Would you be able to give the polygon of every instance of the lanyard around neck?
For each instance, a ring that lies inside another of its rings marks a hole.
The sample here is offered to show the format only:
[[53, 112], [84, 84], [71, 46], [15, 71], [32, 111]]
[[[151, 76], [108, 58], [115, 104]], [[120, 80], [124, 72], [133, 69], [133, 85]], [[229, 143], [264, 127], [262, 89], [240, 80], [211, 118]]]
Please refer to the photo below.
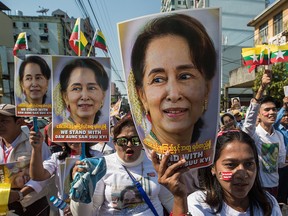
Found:
[[123, 165], [122, 165], [128, 174], [132, 181], [134, 185], [135, 185], [142, 196], [144, 200], [147, 204], [155, 216], [159, 216], [156, 210], [151, 201], [147, 195], [139, 181], [137, 181], [130, 171]]

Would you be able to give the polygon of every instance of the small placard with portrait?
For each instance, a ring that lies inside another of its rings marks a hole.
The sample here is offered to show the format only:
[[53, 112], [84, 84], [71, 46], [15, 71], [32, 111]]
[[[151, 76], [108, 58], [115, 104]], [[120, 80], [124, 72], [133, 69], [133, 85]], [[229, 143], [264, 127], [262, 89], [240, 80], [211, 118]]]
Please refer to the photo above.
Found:
[[15, 68], [14, 81], [14, 96], [16, 108], [16, 116], [23, 117], [47, 117], [51, 116], [52, 111], [51, 90], [51, 73], [52, 57], [47, 55], [27, 55], [22, 59], [14, 57]]

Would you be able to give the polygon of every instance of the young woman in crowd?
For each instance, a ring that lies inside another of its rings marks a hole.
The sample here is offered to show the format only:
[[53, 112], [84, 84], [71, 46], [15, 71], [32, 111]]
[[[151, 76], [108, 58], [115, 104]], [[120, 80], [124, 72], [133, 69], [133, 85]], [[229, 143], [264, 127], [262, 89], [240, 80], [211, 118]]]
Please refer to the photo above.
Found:
[[220, 132], [218, 136], [214, 161], [214, 165], [204, 168], [202, 168], [200, 172], [202, 178], [201, 185], [201, 189], [191, 194], [187, 198], [185, 186], [181, 179], [181, 174], [186, 171], [185, 168], [181, 168], [185, 162], [184, 159], [169, 167], [167, 165], [169, 154], [168, 152], [159, 164], [154, 153], [153, 156], [154, 168], [158, 170], [159, 182], [167, 187], [174, 195], [173, 215], [191, 215], [195, 216], [220, 215], [263, 215], [267, 216], [282, 215], [279, 206], [275, 198], [267, 192], [262, 189], [259, 178], [259, 164], [257, 150], [253, 139], [244, 132], [235, 130], [236, 131], [228, 131]]

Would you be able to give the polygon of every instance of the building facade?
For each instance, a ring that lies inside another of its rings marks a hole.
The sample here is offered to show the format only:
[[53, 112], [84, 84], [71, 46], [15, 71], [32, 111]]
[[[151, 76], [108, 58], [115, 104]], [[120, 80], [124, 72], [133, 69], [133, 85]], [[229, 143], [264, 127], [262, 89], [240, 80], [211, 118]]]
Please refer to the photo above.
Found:
[[[273, 44], [280, 45], [287, 44], [288, 40], [288, 1], [276, 0], [270, 5], [246, 24], [254, 28], [254, 36], [253, 38], [254, 42], [251, 48], [257, 45], [268, 44]], [[229, 84], [225, 88], [225, 95], [228, 95], [228, 89], [240, 87], [252, 88], [254, 84], [255, 74], [255, 70], [249, 74], [247, 68], [248, 67], [241, 67], [231, 71], [229, 77]], [[228, 105], [226, 103], [226, 108]]]
[[[16, 11], [16, 15], [9, 15], [9, 10], [5, 9], [7, 12], [3, 12], [0, 7], [0, 13], [1, 25], [6, 31], [0, 31], [0, 96], [2, 95], [0, 103], [14, 103], [14, 58], [12, 50], [20, 32], [27, 32], [28, 50], [20, 50], [19, 56], [26, 54], [60, 55], [69, 55], [67, 56], [75, 55], [69, 44], [69, 39], [77, 18], [70, 18], [66, 13], [59, 9], [53, 12], [51, 16], [42, 15], [38, 16], [26, 16], [20, 11]], [[87, 39], [88, 43], [83, 52], [83, 55], [87, 55], [89, 51], [94, 33], [94, 31], [88, 17], [81, 22], [81, 30]], [[92, 49], [91, 56], [95, 55], [94, 49]]]

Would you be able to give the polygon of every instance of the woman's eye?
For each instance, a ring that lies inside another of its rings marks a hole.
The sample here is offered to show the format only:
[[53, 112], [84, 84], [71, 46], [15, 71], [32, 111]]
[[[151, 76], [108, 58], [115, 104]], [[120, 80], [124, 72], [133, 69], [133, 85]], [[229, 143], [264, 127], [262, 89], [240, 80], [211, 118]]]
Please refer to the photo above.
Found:
[[80, 91], [82, 89], [79, 87], [74, 87], [73, 86], [72, 91]]
[[95, 86], [92, 86], [88, 87], [88, 90], [97, 90], [97, 87]]
[[254, 164], [254, 162], [246, 162], [245, 165], [245, 167], [252, 167]]
[[184, 74], [180, 74], [179, 79], [182, 80], [190, 79], [192, 76], [191, 74], [186, 73]]
[[151, 83], [161, 83], [165, 81], [166, 80], [162, 77], [155, 77], [152, 81]]
[[231, 168], [235, 167], [235, 164], [233, 163], [228, 163], [224, 165], [227, 166], [225, 167]]

